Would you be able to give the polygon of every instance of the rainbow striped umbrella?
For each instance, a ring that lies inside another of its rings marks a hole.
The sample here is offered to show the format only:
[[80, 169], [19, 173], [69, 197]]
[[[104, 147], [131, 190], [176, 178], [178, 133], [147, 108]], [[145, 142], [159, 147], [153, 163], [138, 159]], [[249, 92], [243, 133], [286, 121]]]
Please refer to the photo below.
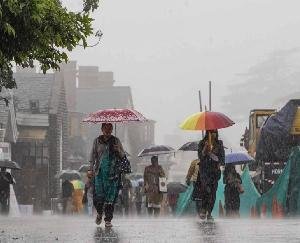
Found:
[[222, 113], [218, 112], [206, 111], [204, 112], [199, 112], [192, 115], [186, 118], [182, 124], [180, 126], [181, 129], [186, 130], [214, 130], [224, 128], [231, 126], [235, 124], [232, 120]]
[[71, 182], [74, 188], [74, 190], [78, 189], [82, 189], [83, 190], [85, 186], [85, 184], [80, 180], [72, 180]]

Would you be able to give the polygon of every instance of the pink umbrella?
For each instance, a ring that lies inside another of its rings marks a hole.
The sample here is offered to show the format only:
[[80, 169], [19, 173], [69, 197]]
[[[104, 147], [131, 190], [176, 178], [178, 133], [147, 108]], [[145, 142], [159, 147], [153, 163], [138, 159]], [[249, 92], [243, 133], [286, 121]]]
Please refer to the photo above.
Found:
[[131, 109], [106, 109], [104, 110], [99, 110], [90, 114], [90, 115], [83, 120], [83, 122], [98, 123], [116, 123], [135, 122], [140, 122], [147, 121], [147, 120], [142, 114], [135, 110]]

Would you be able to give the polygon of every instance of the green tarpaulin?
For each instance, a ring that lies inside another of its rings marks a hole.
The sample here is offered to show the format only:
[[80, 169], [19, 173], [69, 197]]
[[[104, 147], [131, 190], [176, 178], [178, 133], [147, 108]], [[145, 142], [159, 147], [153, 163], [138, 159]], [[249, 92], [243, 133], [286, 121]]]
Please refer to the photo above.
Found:
[[[257, 191], [252, 181], [250, 176], [248, 167], [246, 167], [241, 177], [243, 182], [243, 186], [245, 191], [240, 197], [241, 201], [240, 212], [241, 216], [247, 217], [250, 216], [251, 207], [255, 207], [256, 200], [261, 195]], [[195, 203], [191, 198], [193, 190], [193, 186], [191, 184], [185, 192], [180, 194], [177, 204], [176, 214], [179, 216], [184, 215], [196, 214]], [[216, 200], [213, 211], [212, 213], [214, 217], [218, 217], [223, 215], [224, 211], [224, 190], [225, 186], [223, 183], [223, 174], [218, 183], [218, 187], [216, 195]]]
[[295, 216], [300, 214], [300, 198], [299, 194], [300, 186], [300, 147], [294, 147], [291, 151], [287, 164], [284, 169], [283, 173], [279, 177], [269, 191], [268, 191], [259, 198], [258, 199], [256, 205], [257, 211], [260, 216], [265, 216], [269, 217], [280, 218], [287, 215]]
[[[279, 218], [286, 216], [300, 216], [300, 146], [293, 148], [283, 172], [271, 188], [271, 189], [261, 196], [257, 191], [250, 176], [248, 166], [245, 167], [241, 177], [245, 192], [240, 195], [240, 213], [241, 217], [249, 217], [254, 214], [261, 216]], [[195, 203], [190, 199], [193, 191], [193, 187], [191, 184], [185, 192], [180, 194], [177, 204], [176, 214], [179, 216], [186, 215], [196, 215]], [[218, 186], [215, 205], [213, 211], [213, 216], [216, 217], [222, 216], [224, 212], [224, 192], [223, 175], [218, 184]]]

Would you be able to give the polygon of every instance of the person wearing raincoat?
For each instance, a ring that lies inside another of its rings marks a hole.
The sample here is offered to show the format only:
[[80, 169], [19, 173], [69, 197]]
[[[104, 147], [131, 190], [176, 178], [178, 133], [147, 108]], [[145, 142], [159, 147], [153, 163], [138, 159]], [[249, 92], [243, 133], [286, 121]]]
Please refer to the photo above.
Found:
[[199, 166], [200, 160], [198, 159], [196, 159], [192, 161], [189, 168], [188, 172], [186, 176], [186, 184], [189, 185], [190, 185], [192, 181], [193, 184], [196, 182], [199, 170]]
[[72, 196], [72, 203], [73, 207], [72, 209], [73, 213], [81, 213], [83, 208], [83, 204], [82, 201], [84, 194], [84, 185], [82, 181], [78, 180], [71, 181], [72, 185], [73, 183], [74, 190]]
[[112, 227], [111, 220], [113, 219], [114, 207], [119, 191], [120, 187], [120, 177], [121, 173], [117, 163], [118, 159], [123, 158], [125, 155], [122, 144], [118, 138], [112, 135], [113, 127], [111, 123], [102, 123], [101, 129], [103, 134], [95, 138], [91, 152], [90, 159], [90, 169], [88, 172], [88, 177], [92, 178], [94, 190], [93, 198], [93, 202], [95, 207], [97, 211], [96, 221], [95, 221], [97, 225], [101, 224], [102, 218], [104, 212], [105, 216], [104, 219], [106, 227]]
[[161, 204], [163, 199], [163, 194], [159, 189], [159, 178], [161, 177], [165, 177], [165, 173], [163, 169], [158, 163], [158, 157], [156, 156], [152, 156], [151, 159], [151, 165], [145, 167], [144, 174], [144, 186], [145, 192], [147, 199], [147, 206], [148, 214], [158, 216], [160, 213]]
[[[225, 154], [223, 145], [222, 141], [218, 139], [218, 130], [210, 130], [212, 131], [207, 131], [205, 137], [199, 142], [198, 153], [198, 157], [201, 162], [196, 182], [194, 188], [192, 198], [196, 202], [196, 206], [200, 219], [213, 220], [211, 213], [213, 209], [216, 197], [216, 193], [218, 185], [218, 182], [221, 176], [220, 166], [224, 164], [225, 158]], [[209, 132], [212, 140], [209, 143]]]
[[242, 182], [240, 175], [236, 172], [235, 167], [235, 166], [230, 164], [226, 164], [225, 169], [223, 173], [223, 182], [225, 185], [224, 195], [225, 197], [225, 204], [226, 216], [229, 217], [239, 217], [240, 199], [240, 193], [243, 193], [243, 187], [241, 186]]

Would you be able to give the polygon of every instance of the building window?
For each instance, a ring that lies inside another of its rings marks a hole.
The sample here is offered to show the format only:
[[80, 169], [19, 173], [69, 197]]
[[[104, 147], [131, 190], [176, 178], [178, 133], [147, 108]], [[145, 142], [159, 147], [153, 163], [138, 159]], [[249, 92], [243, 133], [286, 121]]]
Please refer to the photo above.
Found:
[[30, 100], [30, 109], [32, 113], [39, 113], [39, 100]]

